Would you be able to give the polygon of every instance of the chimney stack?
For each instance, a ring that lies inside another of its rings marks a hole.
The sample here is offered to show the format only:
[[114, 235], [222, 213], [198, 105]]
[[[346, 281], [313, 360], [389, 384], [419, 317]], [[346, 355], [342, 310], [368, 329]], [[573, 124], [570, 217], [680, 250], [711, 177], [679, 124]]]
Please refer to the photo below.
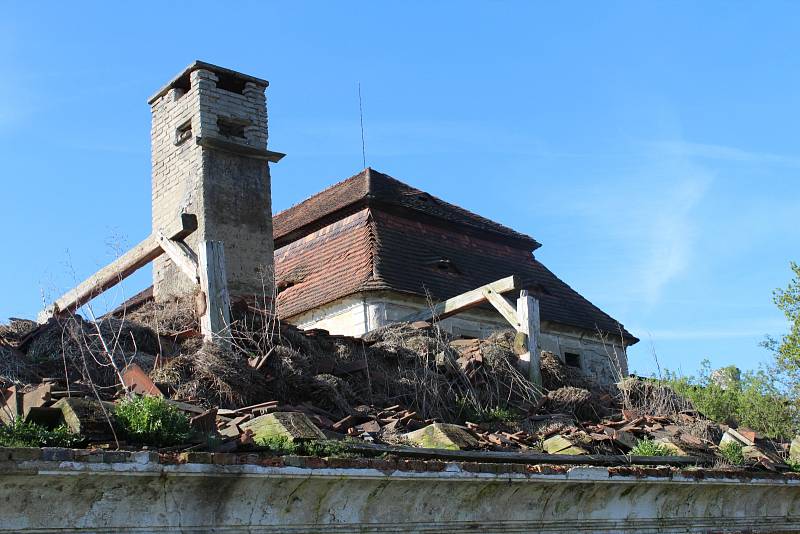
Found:
[[[198, 229], [186, 241], [196, 254], [201, 244], [209, 240], [223, 242], [228, 292], [232, 298], [260, 296], [263, 290], [261, 272], [273, 273], [273, 246], [269, 162], [277, 162], [283, 155], [267, 150], [267, 117], [265, 92], [267, 81], [196, 60], [148, 100], [152, 113], [152, 212], [154, 233], [186, 213], [197, 215]], [[164, 255], [154, 262], [153, 280], [155, 301], [164, 301], [194, 290], [195, 283]]]

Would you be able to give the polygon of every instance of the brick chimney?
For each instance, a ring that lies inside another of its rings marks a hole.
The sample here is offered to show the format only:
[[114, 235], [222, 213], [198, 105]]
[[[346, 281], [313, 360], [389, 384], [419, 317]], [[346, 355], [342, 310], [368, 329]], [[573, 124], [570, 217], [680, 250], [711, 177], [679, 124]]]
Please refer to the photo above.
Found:
[[[267, 117], [265, 93], [267, 81], [196, 60], [148, 100], [152, 111], [152, 212], [154, 232], [178, 218], [183, 212], [196, 215], [199, 229], [186, 239], [188, 244], [196, 253], [199, 244], [207, 240], [221, 241], [224, 245], [228, 291], [231, 297], [251, 297], [262, 293], [261, 271], [271, 273], [273, 268], [273, 248], [269, 162], [276, 162], [284, 155], [267, 151]], [[158, 302], [194, 290], [195, 283], [164, 255], [154, 262], [154, 296]]]

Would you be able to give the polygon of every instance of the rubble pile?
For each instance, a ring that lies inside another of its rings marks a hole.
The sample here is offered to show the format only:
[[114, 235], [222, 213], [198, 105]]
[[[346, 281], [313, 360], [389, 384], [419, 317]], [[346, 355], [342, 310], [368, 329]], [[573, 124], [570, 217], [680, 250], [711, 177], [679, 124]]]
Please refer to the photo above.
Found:
[[93, 446], [130, 446], [114, 432], [114, 402], [130, 393], [160, 397], [187, 414], [194, 432], [191, 442], [171, 449], [227, 452], [257, 448], [276, 435], [289, 440], [327, 439], [368, 445], [511, 452], [562, 456], [565, 460], [583, 456], [635, 454], [642, 441], [655, 443], [669, 457], [688, 457], [703, 465], [724, 465], [723, 447], [731, 442], [741, 449], [747, 465], [773, 470], [789, 469], [783, 462], [790, 444], [765, 440], [750, 430], [730, 428], [707, 420], [668, 386], [630, 377], [611, 387], [598, 385], [551, 353], [541, 353], [543, 390], [534, 387], [517, 368], [514, 332], [499, 332], [486, 339], [453, 340], [428, 323], [397, 323], [372, 332], [360, 339], [331, 335], [321, 330], [303, 331], [251, 311], [231, 327], [230, 339], [216, 343], [202, 342], [195, 319], [176, 309], [152, 307], [123, 318], [107, 317], [93, 323], [77, 317], [52, 319], [44, 325], [16, 319], [0, 327], [0, 421], [7, 423], [17, 417], [52, 428], [63, 423]]

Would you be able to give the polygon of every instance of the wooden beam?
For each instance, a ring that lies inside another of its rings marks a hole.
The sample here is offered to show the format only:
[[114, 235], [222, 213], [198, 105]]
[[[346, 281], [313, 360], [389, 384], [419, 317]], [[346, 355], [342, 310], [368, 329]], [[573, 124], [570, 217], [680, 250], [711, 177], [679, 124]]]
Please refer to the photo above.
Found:
[[[38, 315], [38, 322], [43, 323], [55, 315], [61, 313], [73, 311], [103, 292], [116, 285], [142, 267], [146, 265], [162, 254], [163, 250], [156, 236], [151, 235], [108, 265], [100, 270], [60, 297]], [[183, 214], [175, 224], [163, 231], [164, 235], [168, 236], [172, 239], [182, 239], [197, 229], [197, 218], [193, 215]]]
[[185, 242], [171, 239], [166, 236], [162, 231], [158, 231], [156, 235], [159, 244], [163, 251], [167, 254], [174, 264], [178, 266], [190, 279], [193, 283], [198, 283], [199, 279], [199, 274], [197, 258], [193, 251]]
[[517, 315], [521, 330], [526, 335], [527, 351], [520, 356], [520, 360], [528, 362], [529, 376], [530, 381], [536, 385], [542, 387], [542, 382], [540, 356], [539, 347], [538, 349], [540, 334], [540, 319], [539, 304], [538, 300], [530, 296], [527, 290], [522, 290], [517, 301]]
[[520, 282], [517, 276], [509, 276], [509, 277], [501, 279], [449, 299], [423, 311], [410, 315], [402, 319], [402, 321], [412, 322], [429, 320], [434, 317], [437, 319], [443, 319], [479, 305], [488, 300], [483, 291], [485, 287], [495, 293], [500, 294], [519, 289]]
[[487, 287], [482, 288], [484, 295], [488, 301], [509, 323], [515, 330], [520, 331], [521, 327], [517, 314], [517, 310], [515, 308], [505, 297], [498, 293]]
[[223, 332], [230, 326], [230, 301], [228, 292], [223, 243], [219, 241], [206, 241], [200, 244], [199, 257], [200, 282], [201, 290], [205, 296], [206, 308], [201, 318], [201, 330], [206, 340], [221, 340]]

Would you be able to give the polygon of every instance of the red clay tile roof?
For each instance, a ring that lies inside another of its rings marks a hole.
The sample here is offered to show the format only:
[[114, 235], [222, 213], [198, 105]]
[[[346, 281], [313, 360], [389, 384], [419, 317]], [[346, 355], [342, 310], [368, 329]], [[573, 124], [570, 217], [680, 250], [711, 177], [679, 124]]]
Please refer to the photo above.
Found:
[[341, 221], [276, 250], [276, 277], [280, 285], [291, 285], [278, 295], [278, 312], [281, 317], [288, 318], [343, 297], [364, 291], [387, 290], [423, 296], [428, 292], [437, 300], [443, 300], [501, 278], [515, 274], [521, 277], [524, 287], [529, 289], [540, 299], [541, 319], [594, 332], [598, 330], [618, 336], [621, 329], [628, 341], [636, 342], [635, 338], [614, 320], [559, 279], [534, 258], [530, 250], [464, 233], [446, 225], [436, 225], [384, 212], [376, 208], [365, 208]]
[[278, 309], [280, 317], [290, 317], [345, 296], [369, 289], [377, 288], [373, 269], [374, 241], [374, 230], [368, 209], [363, 210], [334, 223], [322, 230], [291, 243], [275, 251], [275, 263], [276, 279], [280, 292], [278, 298]]
[[294, 206], [273, 216], [273, 232], [278, 248], [335, 220], [366, 206], [381, 206], [385, 209], [390, 207], [406, 211], [410, 210], [419, 216], [433, 218], [462, 227], [466, 231], [478, 232], [507, 240], [523, 243], [532, 250], [540, 246], [533, 238], [428, 194], [373, 169], [368, 168], [354, 176], [342, 181]]

